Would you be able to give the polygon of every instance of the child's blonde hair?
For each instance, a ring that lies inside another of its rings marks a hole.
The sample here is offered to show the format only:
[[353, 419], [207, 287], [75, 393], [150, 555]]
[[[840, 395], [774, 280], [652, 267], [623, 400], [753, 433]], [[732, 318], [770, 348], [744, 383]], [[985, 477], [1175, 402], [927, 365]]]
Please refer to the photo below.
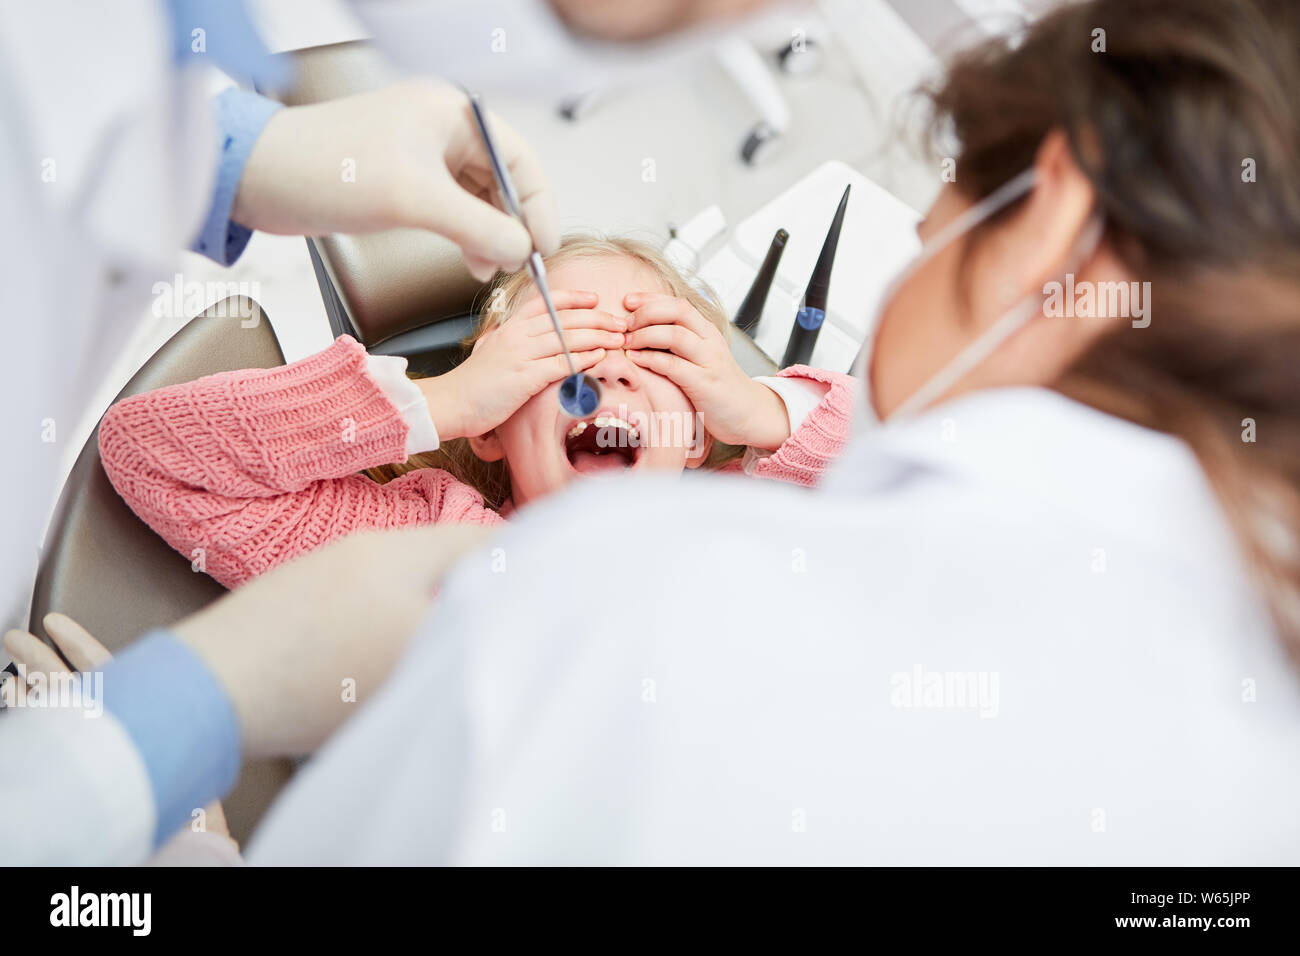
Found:
[[[729, 339], [731, 325], [715, 297], [691, 284], [657, 248], [645, 241], [621, 237], [606, 238], [587, 235], [571, 235], [564, 238], [558, 250], [544, 260], [549, 270], [574, 260], [607, 257], [632, 258], [658, 276], [666, 293], [685, 300], [703, 316], [719, 328], [725, 339]], [[485, 462], [474, 453], [467, 438], [444, 441], [436, 451], [416, 454], [401, 463], [379, 466], [366, 473], [380, 484], [418, 468], [440, 468], [479, 491], [488, 507], [499, 510], [511, 497], [509, 472], [505, 461]], [[499, 276], [487, 290], [477, 329], [464, 343], [467, 355], [481, 335], [505, 322], [517, 307], [534, 289], [527, 268]], [[737, 457], [741, 449], [715, 442], [706, 466], [715, 468]], [[413, 373], [412, 378], [423, 377]]]

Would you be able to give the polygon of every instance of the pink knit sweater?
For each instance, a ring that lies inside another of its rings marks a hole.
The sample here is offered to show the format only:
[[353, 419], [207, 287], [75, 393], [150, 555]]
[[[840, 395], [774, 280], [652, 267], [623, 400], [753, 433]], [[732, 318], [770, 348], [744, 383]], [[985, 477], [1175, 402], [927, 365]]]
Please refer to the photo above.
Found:
[[[99, 451], [110, 482], [133, 510], [174, 548], [227, 587], [233, 587], [285, 561], [354, 531], [450, 522], [490, 525], [505, 520], [486, 506], [478, 492], [441, 470], [426, 467], [381, 485], [358, 472], [369, 467], [406, 460], [407, 424], [366, 370], [366, 351], [356, 340], [344, 335], [326, 350], [290, 365], [221, 373], [127, 398], [109, 409], [99, 427]], [[830, 385], [820, 404], [780, 448], [750, 470], [757, 476], [811, 486], [847, 438], [853, 395], [850, 377], [802, 366], [780, 373]]]

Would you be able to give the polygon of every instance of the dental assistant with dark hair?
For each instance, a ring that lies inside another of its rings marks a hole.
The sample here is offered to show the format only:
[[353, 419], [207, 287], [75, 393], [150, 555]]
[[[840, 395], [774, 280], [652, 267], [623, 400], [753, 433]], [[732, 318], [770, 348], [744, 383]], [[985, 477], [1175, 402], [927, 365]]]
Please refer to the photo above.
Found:
[[[640, 479], [572, 490], [539, 506], [451, 572], [432, 618], [378, 698], [320, 752], [266, 819], [249, 855], [259, 863], [470, 863], [1295, 864], [1300, 861], [1300, 681], [1300, 105], [1300, 8], [1287, 0], [1098, 0], [1053, 11], [1015, 38], [992, 40], [958, 59], [933, 95], [936, 125], [957, 135], [957, 172], [919, 226], [924, 251], [887, 298], [860, 367], [863, 383], [849, 450], [813, 491], [717, 478], [684, 484]], [[656, 370], [698, 386], [691, 398], [707, 420], [710, 393], [691, 376], [691, 338], [665, 339]]]

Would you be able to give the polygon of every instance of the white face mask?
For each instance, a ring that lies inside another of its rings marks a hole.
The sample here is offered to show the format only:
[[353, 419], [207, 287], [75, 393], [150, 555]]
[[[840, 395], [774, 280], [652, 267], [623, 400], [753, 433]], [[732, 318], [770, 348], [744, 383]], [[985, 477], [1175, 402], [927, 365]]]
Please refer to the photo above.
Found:
[[[1035, 182], [1035, 171], [1031, 168], [1019, 174], [956, 218], [923, 246], [916, 256], [891, 282], [881, 299], [868, 336], [855, 363], [854, 373], [863, 379], [864, 413], [855, 417], [861, 429], [879, 426], [884, 421], [875, 406], [871, 367], [875, 343], [885, 311], [901, 285], [939, 252], [997, 212], [1031, 190]], [[981, 335], [967, 346], [897, 407], [891, 417], [904, 417], [925, 409], [982, 362], [1012, 335], [1042, 311], [1042, 297], [1032, 291], [1008, 310]], [[1103, 223], [1100, 215], [1095, 215], [1085, 227], [1075, 245], [1068, 271], [1089, 258], [1100, 242]]]

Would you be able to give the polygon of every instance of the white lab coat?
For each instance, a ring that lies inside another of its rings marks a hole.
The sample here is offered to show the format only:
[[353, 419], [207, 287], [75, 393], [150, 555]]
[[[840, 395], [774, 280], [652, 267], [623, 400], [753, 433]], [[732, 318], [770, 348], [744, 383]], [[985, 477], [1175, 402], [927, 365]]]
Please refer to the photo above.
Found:
[[1294, 795], [1300, 790], [1300, 688], [1239, 562], [1236, 545], [1192, 453], [1178, 441], [1111, 418], [1046, 390], [1024, 388], [981, 392], [859, 438], [819, 491], [716, 477], [585, 484], [531, 510], [450, 577], [422, 635], [387, 686], [303, 771], [260, 829], [249, 858], [260, 863], [456, 863], [1297, 864], [1300, 844]]
[[0, 4], [0, 209], [5, 211], [0, 237], [0, 313], [5, 319], [4, 361], [0, 381], [0, 443], [9, 466], [0, 470], [4, 520], [0, 543], [0, 614], [9, 626], [25, 626], [24, 613], [46, 521], [58, 489], [62, 463], [71, 459], [85, 402], [101, 381], [104, 358], [115, 353], [146, 311], [155, 281], [172, 279], [175, 254], [195, 236], [209, 201], [217, 156], [211, 109], [198, 70], [175, 71], [166, 9], [156, 0], [119, 0], [111, 4], [88, 4], [67, 0]]
[[[4, 362], [0, 377], [0, 445], [7, 453], [0, 474], [0, 615], [7, 626], [23, 626], [44, 530], [63, 472], [83, 437], [75, 428], [98, 384], [105, 356], [114, 354], [147, 309], [154, 281], [172, 279], [175, 254], [194, 237], [209, 202], [217, 156], [211, 109], [200, 72], [174, 70], [166, 8], [156, 0], [116, 0], [112, 5], [45, 0], [0, 4], [0, 136], [0, 313], [5, 319]], [[148, 855], [154, 827], [153, 797], [144, 765], [123, 727], [108, 713], [92, 720], [75, 711], [43, 710], [38, 714], [6, 715], [5, 769], [0, 771], [0, 815], [8, 824], [0, 860], [49, 862], [134, 862]]]

